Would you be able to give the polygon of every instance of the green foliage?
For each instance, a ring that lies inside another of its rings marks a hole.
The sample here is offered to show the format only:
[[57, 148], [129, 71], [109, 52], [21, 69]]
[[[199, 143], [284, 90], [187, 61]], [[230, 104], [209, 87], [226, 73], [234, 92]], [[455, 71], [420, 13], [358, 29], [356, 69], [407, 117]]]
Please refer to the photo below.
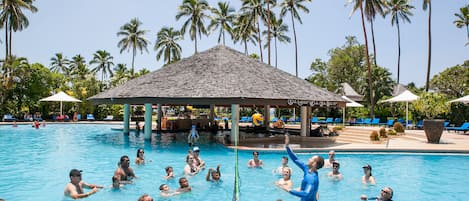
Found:
[[469, 93], [469, 60], [466, 60], [464, 64], [451, 67], [446, 69], [433, 77], [430, 82], [431, 88], [432, 88], [439, 92], [455, 98], [463, 96], [465, 94]]
[[395, 130], [391, 129], [389, 130], [388, 130], [387, 134], [390, 135], [396, 135], [397, 134]]
[[379, 141], [380, 139], [377, 131], [372, 131], [370, 135], [370, 140], [373, 141]]
[[446, 101], [448, 101], [445, 95], [438, 93], [427, 92], [423, 92], [418, 100], [414, 102], [413, 103], [415, 110], [419, 112], [424, 115], [427, 119], [434, 119], [434, 118], [448, 113], [450, 109], [450, 104]]
[[395, 122], [393, 125], [394, 130], [396, 131], [394, 132], [400, 133], [404, 133], [405, 131], [404, 126], [399, 122]]

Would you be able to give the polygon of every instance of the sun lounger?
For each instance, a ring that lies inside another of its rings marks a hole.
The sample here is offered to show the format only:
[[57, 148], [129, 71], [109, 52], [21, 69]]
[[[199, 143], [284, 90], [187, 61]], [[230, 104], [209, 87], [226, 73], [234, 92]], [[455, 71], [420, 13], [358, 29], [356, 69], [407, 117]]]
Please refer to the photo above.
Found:
[[317, 124], [315, 123], [319, 123], [318, 117], [312, 117], [311, 122], [312, 123]]
[[112, 121], [113, 119], [113, 115], [108, 115], [107, 117], [102, 120], [106, 121]]
[[463, 131], [465, 133], [467, 131], [469, 131], [469, 122], [467, 122], [463, 123], [460, 127], [449, 127], [445, 128], [449, 131], [451, 130], [458, 131]]
[[379, 125], [380, 119], [381, 118], [374, 118], [371, 122], [370, 124], [373, 125]]
[[5, 114], [3, 117], [2, 121], [16, 121], [16, 118], [14, 117], [10, 114]]
[[87, 114], [86, 120], [87, 119], [89, 121], [94, 121], [95, 119], [93, 114]]
[[371, 125], [371, 123], [372, 119], [370, 118], [366, 118], [363, 122], [364, 125]]
[[334, 121], [335, 124], [339, 124], [342, 123], [342, 118], [335, 118]]

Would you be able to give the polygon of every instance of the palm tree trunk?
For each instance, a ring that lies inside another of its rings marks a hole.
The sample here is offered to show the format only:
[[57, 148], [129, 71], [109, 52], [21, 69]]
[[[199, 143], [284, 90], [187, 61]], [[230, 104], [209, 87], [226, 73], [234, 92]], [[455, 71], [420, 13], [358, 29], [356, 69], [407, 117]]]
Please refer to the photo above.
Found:
[[277, 56], [278, 58], [277, 53], [277, 39], [276, 36], [274, 41], [275, 43], [275, 66], [277, 69]]
[[468, 40], [469, 42], [469, 26], [467, 24], [466, 26], [467, 34]]
[[371, 29], [372, 37], [373, 49], [374, 59], [374, 63], [376, 67], [378, 66], [377, 63], [376, 46], [374, 34], [374, 28], [373, 19], [370, 20]]
[[222, 32], [223, 44], [225, 47], [225, 33], [222, 29]]
[[271, 63], [270, 61], [271, 57], [270, 38], [271, 35], [270, 30], [270, 18], [271, 20], [270, 15], [270, 4], [269, 0], [266, 0], [267, 6], [267, 20], [268, 34], [267, 39], [268, 55], [268, 65], [272, 64]]
[[428, 20], [428, 58], [427, 71], [426, 80], [425, 91], [428, 92], [429, 88], [430, 73], [431, 69], [431, 43], [432, 45], [431, 36], [431, 1], [429, 1], [428, 4], [429, 11]]
[[370, 92], [370, 96], [371, 110], [370, 115], [373, 119], [374, 115], [374, 106], [375, 106], [373, 94], [373, 86], [371, 69], [370, 60], [369, 58], [368, 45], [366, 28], [364, 20], [363, 8], [361, 4], [360, 6], [362, 26], [364, 34], [365, 45], [366, 47], [365, 49], [367, 62], [368, 72], [369, 86]]
[[11, 58], [12, 54], [12, 27], [8, 28], [10, 29], [9, 34], [10, 35], [9, 38], [9, 55]]
[[[5, 20], [5, 52], [6, 50], [5, 55], [5, 63], [7, 62], [9, 54], [8, 51], [8, 27], [7, 29], [8, 25], [8, 20]], [[6, 72], [6, 69], [5, 70]]]
[[248, 41], [244, 40], [244, 45], [245, 53], [246, 57], [248, 55], [247, 42]]
[[397, 84], [400, 84], [400, 57], [401, 53], [400, 46], [400, 30], [398, 18], [396, 18], [396, 23], [398, 31], [398, 64], [397, 69], [398, 67], [397, 76]]
[[259, 45], [260, 53], [261, 62], [263, 62], [263, 58], [262, 45], [262, 40], [260, 34], [260, 27], [259, 23], [260, 24], [258, 20], [257, 24], [258, 40]]
[[136, 47], [133, 47], [132, 62], [132, 72], [134, 72], [134, 60], [136, 52]]
[[294, 35], [295, 52], [295, 63], [296, 77], [298, 77], [298, 59], [297, 44], [296, 31], [294, 21], [293, 13], [290, 9], [291, 13], [289, 14], [291, 14], [292, 24]]
[[194, 41], [196, 42], [194, 43], [195, 45], [195, 55], [197, 52], [197, 28], [195, 28], [195, 38], [194, 36], [195, 40]]

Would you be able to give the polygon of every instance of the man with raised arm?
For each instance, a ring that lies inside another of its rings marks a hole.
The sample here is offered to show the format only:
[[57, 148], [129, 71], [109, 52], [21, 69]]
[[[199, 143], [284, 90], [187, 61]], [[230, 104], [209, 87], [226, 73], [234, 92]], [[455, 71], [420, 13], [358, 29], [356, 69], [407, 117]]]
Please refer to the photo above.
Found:
[[309, 159], [307, 164], [302, 163], [289, 146], [289, 136], [287, 133], [285, 136], [285, 145], [288, 155], [293, 162], [301, 169], [302, 169], [304, 174], [300, 190], [292, 190], [287, 187], [283, 187], [283, 189], [293, 195], [300, 197], [302, 201], [317, 201], [317, 195], [319, 184], [319, 180], [317, 170], [323, 167], [324, 163], [324, 159], [320, 156], [317, 155], [313, 156]]

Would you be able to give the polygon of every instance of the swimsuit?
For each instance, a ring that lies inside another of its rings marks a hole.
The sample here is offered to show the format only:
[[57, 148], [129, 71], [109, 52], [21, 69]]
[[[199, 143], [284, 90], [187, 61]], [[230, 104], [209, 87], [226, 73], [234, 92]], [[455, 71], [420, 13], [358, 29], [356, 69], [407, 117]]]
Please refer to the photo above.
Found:
[[286, 146], [286, 149], [289, 156], [292, 160], [299, 168], [303, 170], [304, 174], [303, 179], [301, 185], [301, 190], [299, 191], [293, 190], [289, 190], [290, 194], [297, 196], [301, 198], [301, 201], [318, 201], [316, 200], [316, 196], [318, 189], [319, 184], [318, 173], [316, 172], [309, 172], [308, 166], [307, 166], [297, 158], [297, 157], [290, 148], [291, 147]]

